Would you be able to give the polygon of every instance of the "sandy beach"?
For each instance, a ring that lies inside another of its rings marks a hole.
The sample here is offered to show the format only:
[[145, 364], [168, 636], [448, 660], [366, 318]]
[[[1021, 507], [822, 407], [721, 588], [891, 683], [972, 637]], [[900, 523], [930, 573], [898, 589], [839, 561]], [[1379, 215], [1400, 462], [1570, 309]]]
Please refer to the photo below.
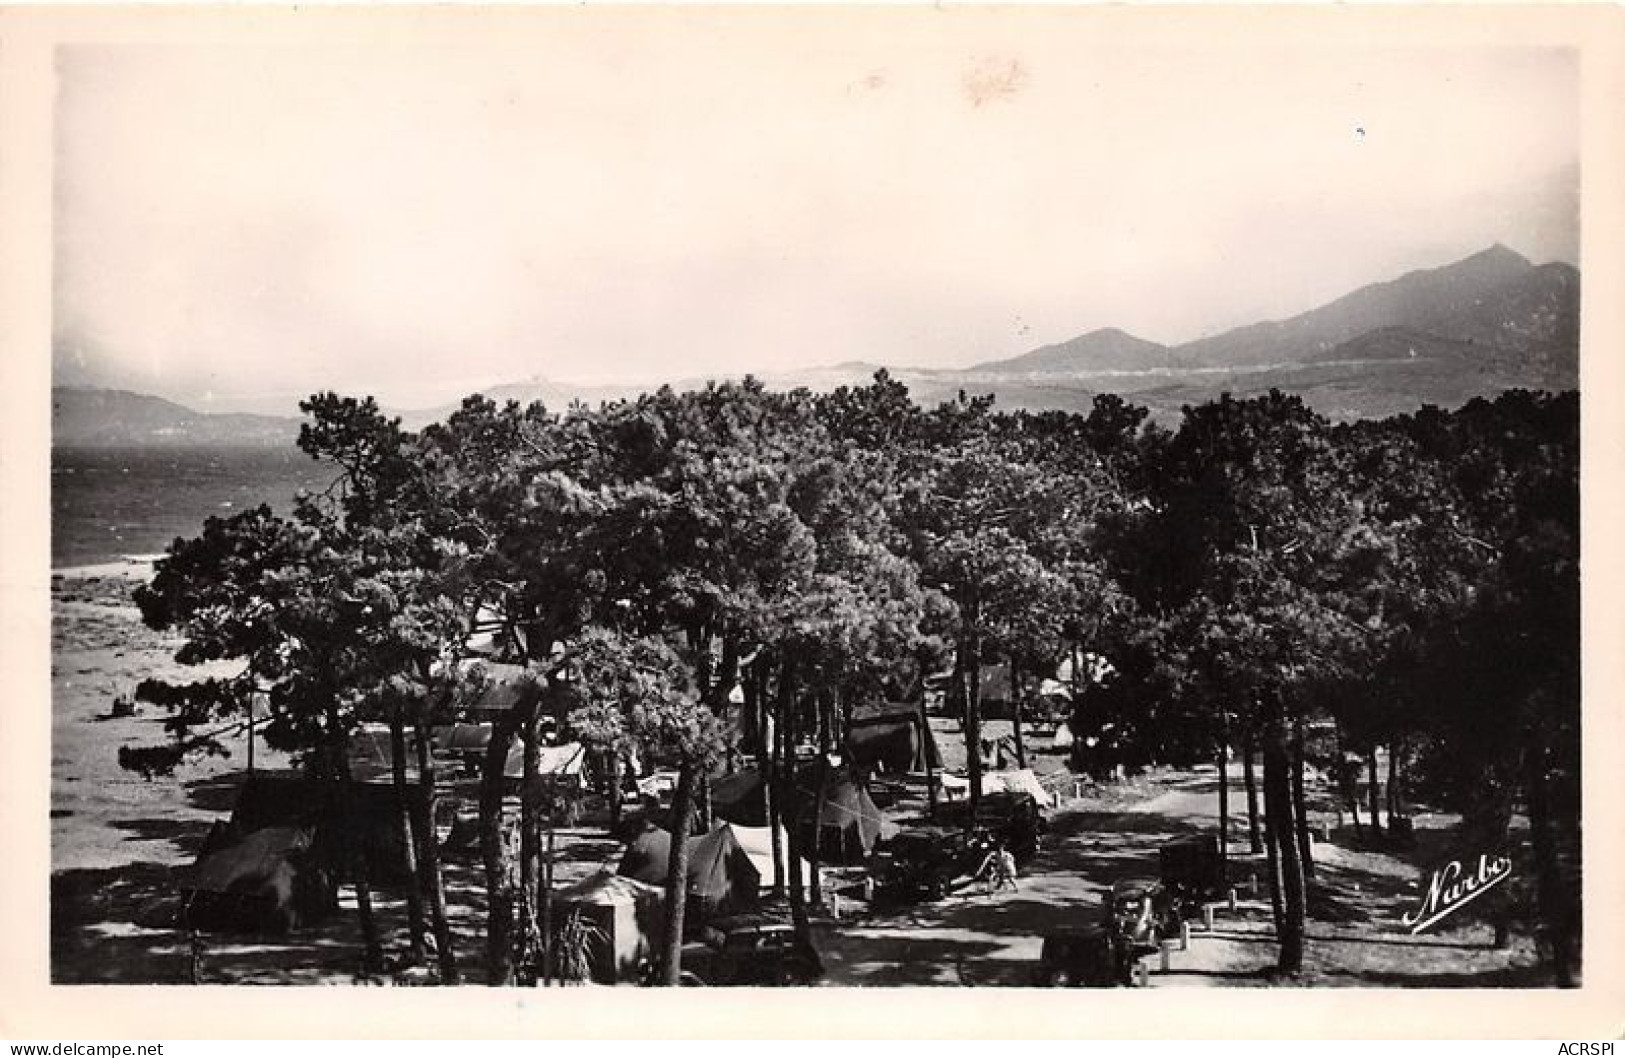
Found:
[[[224, 739], [230, 755], [189, 761], [172, 776], [147, 779], [118, 765], [119, 746], [160, 744], [165, 738], [163, 710], [138, 703], [133, 716], [113, 716], [114, 702], [151, 676], [185, 680], [226, 673], [230, 666], [183, 667], [172, 659], [180, 640], [143, 626], [132, 592], [152, 575], [153, 556], [137, 556], [110, 563], [60, 568], [52, 571], [51, 976], [55, 983], [189, 983], [195, 970], [204, 983], [257, 984], [353, 984], [361, 948], [351, 889], [341, 889], [339, 912], [318, 928], [279, 939], [209, 935], [201, 959], [194, 961], [186, 936], [177, 928], [180, 903], [175, 871], [194, 862], [213, 821], [228, 819], [247, 765], [246, 739]], [[480, 949], [484, 900], [479, 871], [471, 858], [445, 864], [454, 933], [467, 960]], [[615, 862], [621, 847], [598, 833], [560, 831], [559, 882], [569, 883]], [[382, 927], [392, 944], [405, 928], [404, 903], [398, 893], [374, 893]], [[254, 763], [265, 770], [289, 767], [288, 757], [257, 744]]]
[[[55, 569], [52, 574], [52, 811], [52, 978], [57, 981], [180, 981], [184, 968], [179, 935], [172, 929], [176, 899], [169, 872], [193, 861], [211, 822], [226, 812], [247, 752], [241, 737], [231, 744], [231, 754], [184, 765], [173, 778], [147, 779], [119, 767], [117, 756], [120, 746], [159, 744], [165, 737], [161, 710], [137, 704], [134, 715], [114, 716], [114, 703], [121, 697], [133, 699], [138, 682], [148, 677], [196, 678], [205, 672], [176, 664], [172, 656], [180, 641], [145, 628], [132, 599], [133, 590], [152, 575], [152, 558], [137, 557], [109, 563]], [[260, 758], [274, 767], [275, 753]]]

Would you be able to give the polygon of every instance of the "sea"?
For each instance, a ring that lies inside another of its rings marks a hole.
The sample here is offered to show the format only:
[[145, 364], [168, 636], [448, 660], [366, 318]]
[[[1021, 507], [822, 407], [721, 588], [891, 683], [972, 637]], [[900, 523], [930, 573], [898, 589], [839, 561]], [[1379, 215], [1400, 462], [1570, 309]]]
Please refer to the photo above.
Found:
[[291, 446], [284, 447], [139, 447], [53, 448], [51, 472], [51, 545], [53, 569], [110, 562], [129, 556], [160, 554], [178, 537], [198, 536], [207, 517], [225, 517], [265, 502], [277, 513], [288, 513], [298, 491], [326, 489], [337, 471]]

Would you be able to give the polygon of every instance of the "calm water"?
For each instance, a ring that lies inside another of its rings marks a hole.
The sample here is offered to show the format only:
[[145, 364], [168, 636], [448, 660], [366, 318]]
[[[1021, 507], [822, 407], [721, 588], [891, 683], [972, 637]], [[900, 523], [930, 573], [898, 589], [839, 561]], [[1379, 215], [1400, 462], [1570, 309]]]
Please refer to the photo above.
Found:
[[288, 511], [297, 490], [325, 488], [333, 478], [332, 468], [317, 463], [290, 445], [286, 448], [54, 448], [52, 459], [52, 565], [57, 567], [113, 561], [123, 555], [161, 553], [176, 536], [196, 536], [209, 516], [226, 516], [264, 502], [280, 513]]

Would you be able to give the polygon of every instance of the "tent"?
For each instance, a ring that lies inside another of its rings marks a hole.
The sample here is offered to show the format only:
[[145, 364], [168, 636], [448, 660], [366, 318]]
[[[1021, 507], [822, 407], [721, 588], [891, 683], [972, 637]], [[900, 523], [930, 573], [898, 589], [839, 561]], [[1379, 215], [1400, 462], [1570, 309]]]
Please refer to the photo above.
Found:
[[[1057, 798], [1038, 781], [1036, 773], [1029, 769], [1015, 770], [985, 772], [982, 777], [982, 790], [984, 795], [1003, 792], [1026, 793], [1032, 796], [1041, 807], [1052, 807]], [[944, 794], [949, 800], [968, 798], [970, 784], [968, 778], [947, 774], [941, 777]]]
[[468, 723], [437, 726], [433, 731], [434, 747], [438, 753], [458, 757], [470, 757], [477, 759], [484, 752], [492, 737], [492, 726], [487, 723], [472, 724]]
[[847, 753], [853, 765], [862, 771], [898, 774], [941, 768], [941, 758], [921, 705], [910, 703], [882, 703], [853, 709], [847, 737]]
[[[730, 828], [758, 872], [762, 890], [771, 889], [773, 880], [772, 830], [767, 827], [749, 827], [730, 823]], [[782, 826], [779, 831], [785, 862], [785, 882], [788, 887], [790, 877], [789, 850], [789, 836]], [[812, 878], [812, 864], [802, 857], [801, 870], [804, 887], [809, 886]]]
[[[346, 743], [346, 751], [353, 774], [358, 776], [390, 773], [394, 757], [389, 728], [383, 725], [368, 724], [352, 733]], [[415, 761], [409, 752], [406, 763], [409, 769], [415, 769]]]
[[767, 801], [765, 795], [763, 777], [757, 769], [747, 768], [728, 775], [713, 777], [710, 782], [710, 791], [712, 810], [715, 816], [730, 823], [751, 827], [767, 827]]
[[[741, 846], [730, 825], [723, 824], [706, 835], [689, 839], [687, 881], [688, 917], [695, 926], [707, 920], [747, 910], [756, 904], [762, 878], [755, 864]], [[671, 834], [652, 825], [630, 843], [620, 862], [617, 874], [664, 888], [671, 848]]]
[[[804, 834], [804, 848], [812, 848], [816, 829], [821, 835], [818, 845], [820, 862], [853, 864], [861, 862], [868, 857], [878, 842], [894, 835], [898, 828], [876, 806], [865, 788], [842, 771], [831, 775], [826, 785], [820, 813], [816, 796], [805, 796], [801, 824]], [[816, 789], [807, 792], [815, 795]]]
[[[538, 775], [546, 779], [564, 779], [579, 784], [582, 780], [586, 757], [583, 745], [578, 742], [569, 742], [561, 745], [540, 747], [538, 766]], [[504, 771], [505, 777], [512, 779], [523, 779], [524, 744], [517, 739], [508, 753]]]
[[592, 927], [588, 942], [587, 959], [591, 980], [604, 984], [637, 980], [641, 965], [655, 958], [663, 918], [663, 890], [659, 887], [604, 870], [555, 894], [555, 922], [561, 930], [573, 913], [579, 913], [584, 922]]
[[217, 823], [195, 865], [179, 871], [178, 886], [185, 902], [185, 922], [192, 927], [210, 931], [281, 934], [318, 922], [338, 907], [334, 884], [313, 853], [314, 832], [307, 828], [286, 826], [262, 828], [237, 838], [234, 831]]
[[256, 771], [241, 785], [232, 811], [231, 825], [235, 833], [246, 834], [269, 827], [298, 827], [312, 831], [312, 853], [336, 880], [353, 880], [362, 862], [370, 862], [370, 879], [377, 884], [407, 879], [405, 833], [397, 795], [391, 784], [356, 782], [347, 788], [333, 781], [312, 779], [297, 772]]
[[[802, 835], [804, 852], [812, 848], [815, 823], [821, 825], [823, 834], [819, 849], [821, 863], [858, 863], [867, 857], [879, 840], [892, 835], [897, 829], [874, 804], [866, 789], [843, 771], [831, 772], [825, 791], [821, 821], [816, 814], [817, 798], [816, 769], [802, 769], [796, 779], [801, 798], [801, 813], [798, 833]], [[754, 769], [749, 769], [711, 779], [712, 810], [715, 816], [737, 826], [760, 828], [763, 834], [768, 834], [762, 776]]]
[[[979, 670], [978, 687], [979, 697], [985, 717], [1007, 716], [1011, 699], [1011, 670], [1008, 662], [982, 664]], [[943, 705], [947, 702], [949, 686], [957, 674], [953, 669], [927, 675], [923, 682], [926, 689], [943, 697]]]
[[983, 788], [985, 793], [1005, 791], [1016, 793], [1026, 793], [1033, 797], [1041, 807], [1052, 807], [1055, 797], [1040, 783], [1033, 769], [1020, 769], [985, 774], [983, 778]]

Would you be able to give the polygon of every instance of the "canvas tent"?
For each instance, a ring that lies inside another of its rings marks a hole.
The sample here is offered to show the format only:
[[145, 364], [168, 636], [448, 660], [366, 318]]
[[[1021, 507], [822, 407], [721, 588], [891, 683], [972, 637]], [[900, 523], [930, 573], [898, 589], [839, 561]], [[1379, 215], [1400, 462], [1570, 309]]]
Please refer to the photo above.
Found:
[[659, 887], [604, 870], [555, 894], [556, 913], [555, 922], [561, 927], [574, 912], [594, 928], [586, 955], [591, 979], [604, 985], [637, 980], [641, 965], [655, 957], [663, 916], [663, 890]]
[[748, 768], [726, 775], [713, 777], [710, 781], [710, 792], [713, 815], [729, 823], [751, 827], [767, 827], [767, 802], [764, 791], [764, 780], [758, 769]]
[[1055, 797], [1040, 783], [1033, 769], [1019, 769], [985, 774], [983, 778], [984, 792], [989, 793], [1005, 791], [1016, 793], [1026, 793], [1033, 797], [1041, 807], [1052, 807]]
[[941, 769], [941, 758], [921, 705], [912, 703], [884, 703], [854, 708], [847, 737], [847, 754], [854, 767], [861, 771], [897, 774]]
[[[369, 724], [352, 733], [346, 743], [346, 750], [353, 774], [359, 777], [386, 774], [390, 771], [393, 760], [393, 754], [389, 729], [385, 725]], [[409, 752], [406, 761], [409, 768], [415, 768], [415, 762]]]
[[363, 862], [370, 864], [369, 878], [377, 884], [406, 879], [405, 834], [395, 790], [390, 784], [358, 782], [346, 788], [337, 782], [313, 779], [297, 772], [253, 772], [239, 789], [230, 820], [234, 832], [246, 834], [269, 827], [298, 827], [312, 831], [312, 853], [337, 881], [356, 878]]
[[894, 835], [898, 829], [876, 806], [864, 787], [843, 772], [833, 775], [827, 780], [820, 813], [814, 789], [804, 799], [801, 823], [806, 848], [812, 848], [816, 829], [819, 836], [818, 849], [820, 862], [853, 864], [861, 862], [868, 857], [878, 842]]
[[313, 852], [314, 832], [309, 828], [286, 826], [261, 828], [238, 838], [233, 830], [217, 823], [196, 863], [179, 871], [178, 884], [184, 901], [186, 925], [202, 930], [280, 935], [316, 923], [337, 908], [335, 887]]
[[[584, 747], [580, 742], [570, 742], [555, 746], [546, 746], [539, 748], [538, 775], [544, 779], [565, 780], [578, 784], [582, 781], [586, 758]], [[512, 779], [523, 779], [524, 744], [516, 739], [509, 752], [504, 771], [505, 777]]]
[[434, 727], [432, 735], [435, 752], [442, 761], [450, 765], [453, 771], [462, 775], [476, 775], [481, 772], [485, 753], [492, 737], [492, 725], [488, 723], [459, 723]]
[[[773, 879], [772, 830], [767, 827], [752, 827], [729, 824], [732, 831], [759, 874], [761, 890], [771, 889]], [[788, 888], [791, 875], [789, 859], [789, 838], [782, 826], [779, 831], [781, 846], [785, 860], [785, 883]], [[801, 873], [804, 888], [810, 885], [812, 878], [812, 865], [803, 857], [801, 863]]]
[[[984, 794], [1006, 792], [1030, 794], [1041, 807], [1053, 807], [1057, 797], [1043, 786], [1032, 769], [984, 772], [982, 789]], [[945, 773], [941, 778], [944, 795], [951, 800], [968, 797], [970, 784], [968, 778]]]
[[[878, 841], [895, 833], [896, 827], [879, 811], [865, 788], [843, 771], [831, 773], [824, 794], [821, 820], [817, 814], [817, 785], [813, 775], [805, 771], [797, 777], [802, 806], [798, 832], [803, 836], [803, 850], [812, 849], [815, 825], [823, 828], [819, 850], [821, 863], [859, 863], [868, 856]], [[759, 828], [768, 835], [762, 776], [754, 769], [745, 769], [730, 775], [711, 779], [712, 810], [716, 817], [740, 827]]]
[[492, 726], [487, 723], [459, 723], [435, 727], [433, 731], [434, 747], [438, 753], [454, 756], [470, 756], [477, 757], [484, 752], [492, 737]]
[[[707, 920], [747, 910], [756, 904], [761, 883], [760, 873], [737, 839], [731, 826], [723, 824], [704, 836], [689, 838], [687, 881], [688, 918], [696, 926]], [[652, 825], [628, 845], [617, 870], [618, 874], [664, 888], [671, 850], [671, 833]]]

